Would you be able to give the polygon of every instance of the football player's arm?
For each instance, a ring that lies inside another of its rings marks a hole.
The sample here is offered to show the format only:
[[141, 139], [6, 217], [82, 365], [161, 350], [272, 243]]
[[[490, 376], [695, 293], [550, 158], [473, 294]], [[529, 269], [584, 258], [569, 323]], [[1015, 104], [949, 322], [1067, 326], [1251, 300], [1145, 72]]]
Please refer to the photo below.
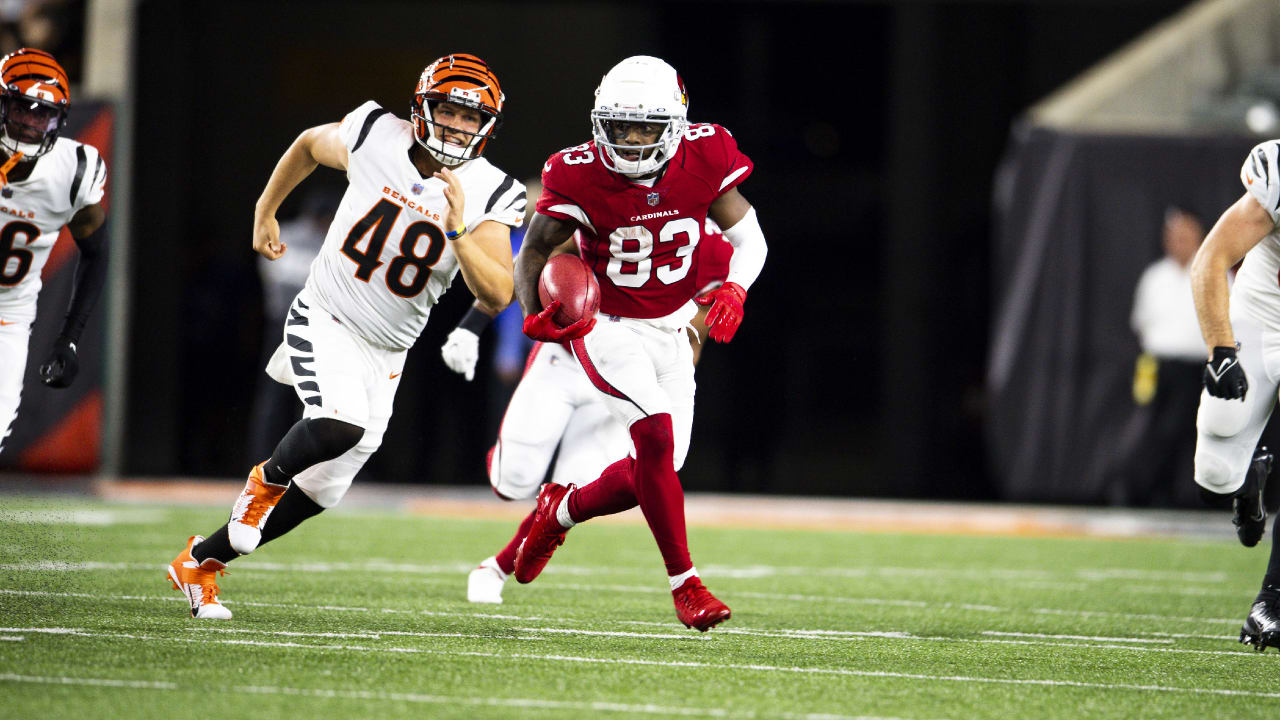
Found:
[[310, 128], [299, 135], [279, 160], [255, 206], [253, 238], [253, 249], [272, 261], [282, 256], [287, 247], [279, 241], [279, 225], [274, 215], [288, 194], [319, 165], [346, 171], [348, 166], [348, 151], [339, 133], [340, 123], [332, 123]]
[[467, 286], [482, 307], [488, 310], [505, 308], [511, 302], [513, 290], [513, 275], [510, 233], [510, 226], [491, 220], [481, 222], [478, 227], [451, 241], [452, 249], [459, 262], [460, 271]]
[[1215, 347], [1234, 347], [1235, 341], [1229, 318], [1229, 293], [1227, 272], [1267, 235], [1276, 228], [1270, 216], [1249, 193], [1245, 193], [1218, 219], [1194, 257], [1190, 267], [1194, 301], [1203, 337], [1211, 358]]
[[744, 305], [748, 289], [761, 272], [767, 253], [767, 244], [753, 208], [735, 187], [723, 193], [710, 206], [708, 214], [723, 230], [723, 236], [734, 248], [726, 281], [720, 288], [697, 299], [698, 304], [713, 305], [706, 318], [709, 338], [718, 342], [730, 342], [744, 316]]
[[62, 329], [45, 361], [38, 367], [42, 382], [51, 387], [64, 388], [70, 385], [78, 373], [77, 343], [105, 283], [107, 256], [105, 233], [102, 228], [106, 215], [102, 206], [96, 203], [84, 207], [73, 215], [67, 227], [79, 251], [71, 298]]
[[535, 213], [523, 241], [520, 252], [516, 259], [515, 285], [516, 297], [525, 316], [536, 315], [543, 310], [537, 288], [540, 275], [547, 261], [555, 250], [571, 239], [578, 226], [576, 222], [557, 218], [540, 213]]

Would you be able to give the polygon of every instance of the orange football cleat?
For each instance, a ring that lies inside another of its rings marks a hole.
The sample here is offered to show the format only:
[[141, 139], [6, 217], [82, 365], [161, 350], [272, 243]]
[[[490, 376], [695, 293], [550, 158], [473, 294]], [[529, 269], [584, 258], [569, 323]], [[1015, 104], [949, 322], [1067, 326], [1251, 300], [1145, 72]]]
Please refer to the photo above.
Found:
[[249, 474], [246, 484], [234, 505], [228, 525], [228, 537], [231, 547], [240, 554], [249, 554], [257, 547], [261, 540], [261, 531], [269, 516], [286, 490], [287, 486], [279, 486], [265, 482], [263, 472], [265, 461], [253, 467]]
[[216, 574], [225, 573], [225, 564], [213, 558], [208, 558], [202, 563], [196, 562], [191, 553], [192, 547], [205, 539], [201, 536], [191, 536], [185, 547], [171, 563], [168, 568], [168, 577], [174, 588], [188, 596], [191, 606], [190, 610], [193, 618], [206, 619], [230, 619], [232, 615], [231, 611], [221, 604], [218, 595], [219, 588], [216, 582]]

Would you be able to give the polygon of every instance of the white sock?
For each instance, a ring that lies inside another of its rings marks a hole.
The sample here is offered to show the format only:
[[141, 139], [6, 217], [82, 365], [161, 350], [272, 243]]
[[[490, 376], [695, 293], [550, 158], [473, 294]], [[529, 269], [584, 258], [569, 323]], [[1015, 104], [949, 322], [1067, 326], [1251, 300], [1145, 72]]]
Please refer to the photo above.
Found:
[[556, 513], [556, 520], [565, 528], [571, 528], [577, 524], [571, 517], [569, 513], [568, 500], [574, 490], [572, 489], [564, 495], [557, 508]]
[[481, 566], [490, 569], [495, 572], [504, 583], [507, 578], [507, 574], [501, 569], [496, 561], [496, 556], [492, 556], [482, 561]]
[[679, 588], [691, 577], [697, 577], [698, 575], [696, 567], [691, 567], [691, 569], [681, 574], [674, 576], [669, 576], [669, 581], [673, 592]]

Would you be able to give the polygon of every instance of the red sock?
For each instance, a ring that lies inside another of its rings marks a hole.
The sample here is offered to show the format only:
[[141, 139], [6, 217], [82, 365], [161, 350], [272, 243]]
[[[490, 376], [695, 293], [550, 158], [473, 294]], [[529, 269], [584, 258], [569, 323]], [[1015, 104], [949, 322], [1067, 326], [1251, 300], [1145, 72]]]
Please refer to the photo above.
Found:
[[670, 577], [681, 574], [693, 568], [688, 549], [682, 487], [673, 466], [674, 441], [671, 415], [664, 413], [651, 416], [632, 424], [630, 431], [637, 454], [634, 470], [635, 494], [664, 560]]
[[628, 456], [606, 468], [597, 480], [580, 488], [576, 488], [568, 497], [568, 512], [573, 522], [583, 522], [594, 517], [618, 513], [638, 506], [633, 484], [634, 460]]
[[498, 567], [505, 573], [509, 575], [513, 573], [515, 560], [518, 548], [527, 535], [533, 523], [536, 510], [536, 506], [521, 523], [515, 535], [507, 545], [495, 556]]

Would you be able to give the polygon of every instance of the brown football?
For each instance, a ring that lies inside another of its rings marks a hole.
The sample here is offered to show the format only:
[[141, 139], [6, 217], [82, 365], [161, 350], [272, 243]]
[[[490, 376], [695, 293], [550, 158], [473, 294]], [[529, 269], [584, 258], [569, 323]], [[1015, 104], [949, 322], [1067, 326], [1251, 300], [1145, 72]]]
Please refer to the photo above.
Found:
[[557, 299], [561, 302], [561, 306], [553, 317], [553, 321], [560, 327], [565, 327], [582, 318], [592, 316], [598, 311], [600, 302], [600, 289], [594, 274], [579, 257], [568, 253], [552, 257], [546, 264], [540, 275], [538, 288], [540, 300], [544, 308]]

